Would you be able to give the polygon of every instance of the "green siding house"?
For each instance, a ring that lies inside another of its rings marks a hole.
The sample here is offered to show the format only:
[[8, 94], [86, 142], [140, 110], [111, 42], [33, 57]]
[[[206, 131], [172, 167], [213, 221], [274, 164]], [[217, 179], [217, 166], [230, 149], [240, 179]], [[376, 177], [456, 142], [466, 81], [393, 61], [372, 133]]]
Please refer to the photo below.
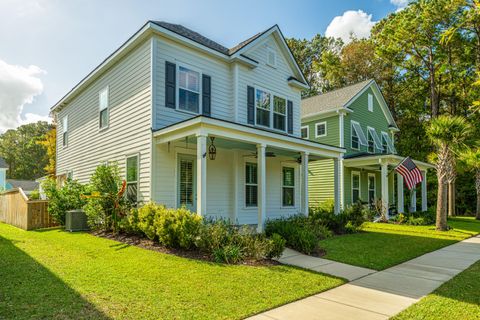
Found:
[[[395, 146], [395, 135], [400, 132], [378, 86], [374, 80], [367, 80], [353, 85], [302, 100], [301, 117], [301, 130], [302, 138], [338, 147], [345, 148], [346, 152], [340, 159], [311, 161], [309, 165], [309, 205], [314, 206], [328, 200], [336, 200], [336, 205], [342, 208], [358, 201], [368, 203], [373, 206], [381, 204], [382, 210], [387, 214], [395, 209], [399, 212], [405, 212], [403, 177], [395, 173], [394, 169], [407, 155], [398, 155]], [[421, 194], [419, 203], [422, 211], [427, 210], [427, 194], [426, 178], [418, 188]], [[408, 206], [408, 210], [413, 211], [417, 210], [417, 190], [413, 189], [411, 196], [411, 202]], [[414, 160], [415, 163], [425, 177], [427, 170], [434, 167], [430, 164]]]

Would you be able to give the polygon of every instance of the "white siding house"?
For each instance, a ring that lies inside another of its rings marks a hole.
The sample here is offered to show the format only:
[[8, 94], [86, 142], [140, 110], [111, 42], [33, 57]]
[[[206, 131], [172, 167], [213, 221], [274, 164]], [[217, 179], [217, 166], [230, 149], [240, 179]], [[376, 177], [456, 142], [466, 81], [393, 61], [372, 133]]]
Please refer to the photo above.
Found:
[[257, 224], [260, 231], [266, 219], [308, 211], [308, 162], [320, 159], [339, 159], [344, 149], [300, 139], [300, 91], [308, 86], [278, 27], [274, 26], [230, 49], [224, 47], [184, 27], [163, 22], [148, 21], [141, 29], [74, 88], [52, 108], [58, 123], [57, 173], [87, 183], [97, 165], [107, 162], [117, 162], [125, 175], [126, 166], [138, 168], [138, 176], [125, 178], [138, 202], [154, 201], [172, 207], [185, 206], [205, 216], [221, 217], [239, 224]]

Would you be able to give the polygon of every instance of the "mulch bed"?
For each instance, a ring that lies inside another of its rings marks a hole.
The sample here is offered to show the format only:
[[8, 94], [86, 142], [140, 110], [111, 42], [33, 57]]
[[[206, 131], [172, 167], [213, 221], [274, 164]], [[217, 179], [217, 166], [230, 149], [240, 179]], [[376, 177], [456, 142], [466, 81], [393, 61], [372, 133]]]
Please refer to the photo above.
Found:
[[[93, 235], [113, 240], [129, 245], [139, 247], [145, 249], [186, 258], [190, 259], [214, 262], [213, 258], [209, 255], [196, 250], [191, 250], [167, 248], [147, 238], [136, 235], [117, 234], [101, 231], [90, 232]], [[273, 260], [264, 259], [262, 260], [247, 260], [240, 263], [240, 265], [257, 266], [272, 266], [281, 264], [277, 261]]]

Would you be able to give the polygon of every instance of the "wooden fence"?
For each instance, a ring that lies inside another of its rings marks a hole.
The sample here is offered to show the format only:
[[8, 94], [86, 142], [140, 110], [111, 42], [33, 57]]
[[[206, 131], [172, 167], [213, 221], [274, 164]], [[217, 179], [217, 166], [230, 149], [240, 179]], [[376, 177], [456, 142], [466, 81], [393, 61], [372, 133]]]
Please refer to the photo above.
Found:
[[51, 227], [57, 225], [51, 216], [48, 212], [48, 200], [29, 200], [21, 188], [17, 188], [0, 193], [0, 221], [10, 224], [23, 229], [28, 230]]

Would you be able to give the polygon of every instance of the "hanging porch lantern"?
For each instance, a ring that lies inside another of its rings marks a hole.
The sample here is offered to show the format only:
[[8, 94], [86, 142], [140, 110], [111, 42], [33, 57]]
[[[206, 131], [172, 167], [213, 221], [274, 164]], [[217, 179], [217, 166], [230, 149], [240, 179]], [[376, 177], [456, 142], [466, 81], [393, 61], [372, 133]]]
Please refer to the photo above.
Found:
[[216, 148], [214, 144], [214, 141], [215, 137], [210, 137], [211, 143], [209, 147], [209, 159], [211, 160], [215, 160], [216, 156]]

